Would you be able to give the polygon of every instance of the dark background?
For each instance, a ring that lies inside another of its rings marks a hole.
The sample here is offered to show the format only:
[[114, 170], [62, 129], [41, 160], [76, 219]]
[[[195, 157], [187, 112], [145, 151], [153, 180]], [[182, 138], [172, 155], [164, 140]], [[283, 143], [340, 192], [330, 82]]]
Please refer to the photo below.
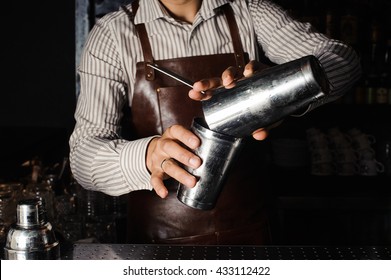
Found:
[[0, 179], [8, 179], [19, 174], [12, 174], [22, 162], [36, 156], [40, 156], [46, 161], [56, 161], [68, 154], [68, 138], [74, 124], [73, 114], [75, 105], [75, 1], [61, 1], [8, 1], [3, 6], [2, 18], [3, 24], [3, 61], [7, 61], [3, 66], [3, 89], [0, 95], [1, 108], [0, 113]]

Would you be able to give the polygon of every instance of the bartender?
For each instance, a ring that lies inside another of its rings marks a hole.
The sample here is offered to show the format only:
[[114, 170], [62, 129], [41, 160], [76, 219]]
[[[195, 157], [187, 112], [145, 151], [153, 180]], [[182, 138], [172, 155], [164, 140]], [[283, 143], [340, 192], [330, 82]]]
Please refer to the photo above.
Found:
[[[215, 207], [211, 210], [194, 209], [180, 202], [176, 197], [178, 182], [188, 187], [194, 187], [197, 179], [182, 167], [199, 168], [202, 160], [190, 151], [201, 145], [200, 141], [189, 129], [193, 117], [202, 116], [200, 100], [209, 97], [213, 89], [220, 86], [228, 87], [238, 78], [249, 75], [264, 68], [260, 62], [263, 55], [272, 63], [281, 64], [309, 55], [316, 55], [325, 70], [331, 91], [326, 100], [320, 100], [319, 104], [332, 101], [343, 95], [360, 76], [360, 64], [355, 51], [349, 46], [340, 41], [330, 39], [314, 30], [309, 23], [302, 23], [292, 18], [282, 7], [269, 0], [137, 0], [103, 17], [94, 26], [85, 45], [78, 71], [81, 85], [75, 114], [76, 124], [70, 139], [70, 156], [72, 172], [75, 178], [85, 189], [98, 191], [114, 196], [128, 194], [127, 239], [128, 243], [258, 245], [271, 244], [267, 207], [268, 175], [263, 142], [268, 132], [268, 128], [260, 128], [246, 139], [246, 144], [226, 181]], [[171, 70], [195, 82], [192, 90], [175, 80], [160, 73], [149, 67], [148, 63], [155, 64]]]

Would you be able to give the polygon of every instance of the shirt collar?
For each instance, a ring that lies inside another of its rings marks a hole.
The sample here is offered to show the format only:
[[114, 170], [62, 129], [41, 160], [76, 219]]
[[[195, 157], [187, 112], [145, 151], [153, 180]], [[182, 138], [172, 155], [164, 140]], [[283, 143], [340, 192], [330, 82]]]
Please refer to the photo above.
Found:
[[[161, 5], [158, 0], [139, 0], [139, 7], [136, 15], [134, 20], [135, 24], [143, 23], [147, 23], [155, 20], [161, 18], [170, 18], [170, 16]], [[221, 6], [225, 4], [230, 2], [230, 0], [203, 0], [202, 5], [199, 11], [200, 16], [205, 19], [208, 19], [216, 14], [216, 9]]]

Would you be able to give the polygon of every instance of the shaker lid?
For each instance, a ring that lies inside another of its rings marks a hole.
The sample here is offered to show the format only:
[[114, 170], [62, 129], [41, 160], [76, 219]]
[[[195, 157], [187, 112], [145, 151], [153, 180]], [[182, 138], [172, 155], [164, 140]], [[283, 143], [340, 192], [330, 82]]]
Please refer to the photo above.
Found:
[[17, 224], [21, 227], [28, 227], [44, 225], [46, 222], [46, 212], [44, 202], [41, 198], [32, 198], [30, 199], [25, 199], [18, 202], [17, 209]]

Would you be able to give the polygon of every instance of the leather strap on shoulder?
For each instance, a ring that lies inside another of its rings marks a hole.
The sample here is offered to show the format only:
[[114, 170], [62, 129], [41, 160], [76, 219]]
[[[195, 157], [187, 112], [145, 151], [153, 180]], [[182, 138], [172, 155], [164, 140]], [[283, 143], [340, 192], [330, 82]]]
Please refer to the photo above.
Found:
[[[148, 62], [149, 63], [153, 64], [154, 60], [152, 55], [152, 51], [145, 26], [145, 24], [137, 24], [135, 26], [142, 48], [145, 63], [146, 71], [145, 70], [146, 79], [149, 80], [154, 80], [155, 78], [155, 72], [153, 68], [149, 67], [146, 66]], [[129, 17], [132, 22], [134, 23], [134, 19], [139, 6], [138, 0], [136, 0], [132, 2], [132, 12], [129, 11], [126, 7], [127, 6], [121, 6], [122, 8]]]
[[[236, 63], [239, 70], [244, 69], [245, 63], [244, 51], [243, 48], [239, 33], [239, 30], [235, 19], [233, 10], [230, 4], [225, 4], [222, 8], [226, 16], [231, 35]], [[241, 73], [244, 71], [238, 71]]]

